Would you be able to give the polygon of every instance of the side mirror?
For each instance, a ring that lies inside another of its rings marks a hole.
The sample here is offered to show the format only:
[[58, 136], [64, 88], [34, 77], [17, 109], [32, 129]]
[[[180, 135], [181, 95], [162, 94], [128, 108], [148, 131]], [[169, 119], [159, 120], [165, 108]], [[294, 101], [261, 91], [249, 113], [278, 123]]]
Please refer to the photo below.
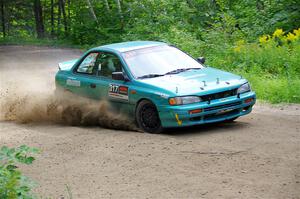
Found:
[[205, 62], [205, 58], [203, 57], [198, 57], [197, 60], [199, 63], [204, 64]]
[[112, 74], [112, 78], [113, 80], [128, 81], [128, 78], [122, 73], [124, 72], [113, 72]]

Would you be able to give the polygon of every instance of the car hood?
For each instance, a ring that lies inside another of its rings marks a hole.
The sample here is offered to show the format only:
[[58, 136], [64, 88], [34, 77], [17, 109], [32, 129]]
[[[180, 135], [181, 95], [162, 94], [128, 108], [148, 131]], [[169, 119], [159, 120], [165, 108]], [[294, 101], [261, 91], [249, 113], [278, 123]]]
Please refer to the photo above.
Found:
[[175, 74], [152, 78], [139, 79], [138, 81], [149, 85], [157, 88], [157, 87], [170, 92], [176, 95], [201, 95], [219, 92], [236, 88], [247, 81], [241, 77], [228, 72], [209, 67], [204, 68], [199, 70], [191, 70]]
[[63, 62], [62, 62], [58, 64], [59, 70], [67, 71], [71, 70], [71, 69], [77, 61], [79, 59], [73, 59], [75, 60], [71, 60]]

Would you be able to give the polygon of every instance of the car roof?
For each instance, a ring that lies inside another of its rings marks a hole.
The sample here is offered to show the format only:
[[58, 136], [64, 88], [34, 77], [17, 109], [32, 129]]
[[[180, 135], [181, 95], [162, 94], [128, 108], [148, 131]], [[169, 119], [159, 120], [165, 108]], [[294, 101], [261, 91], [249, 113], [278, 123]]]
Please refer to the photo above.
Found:
[[132, 41], [128, 42], [117, 43], [101, 46], [92, 49], [95, 50], [109, 49], [114, 51], [123, 52], [135, 50], [147, 47], [152, 47], [161, 45], [165, 45], [167, 44], [163, 42], [149, 41]]

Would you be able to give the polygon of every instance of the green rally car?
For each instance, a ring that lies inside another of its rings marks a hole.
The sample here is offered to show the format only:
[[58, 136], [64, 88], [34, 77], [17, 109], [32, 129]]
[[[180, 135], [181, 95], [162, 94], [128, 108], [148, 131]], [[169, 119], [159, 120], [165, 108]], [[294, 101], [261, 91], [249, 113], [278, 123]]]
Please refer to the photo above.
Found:
[[56, 75], [56, 87], [76, 94], [97, 100], [108, 100], [113, 106], [126, 111], [130, 117], [134, 118], [139, 128], [146, 132], [153, 133], [160, 133], [164, 128], [188, 126], [209, 123], [232, 120], [251, 112], [253, 106], [256, 100], [256, 96], [246, 79], [228, 72], [204, 66], [204, 58], [194, 59], [187, 54], [175, 47], [162, 42], [142, 41], [134, 41], [101, 46], [88, 50], [80, 59], [64, 62], [59, 64], [59, 70]]

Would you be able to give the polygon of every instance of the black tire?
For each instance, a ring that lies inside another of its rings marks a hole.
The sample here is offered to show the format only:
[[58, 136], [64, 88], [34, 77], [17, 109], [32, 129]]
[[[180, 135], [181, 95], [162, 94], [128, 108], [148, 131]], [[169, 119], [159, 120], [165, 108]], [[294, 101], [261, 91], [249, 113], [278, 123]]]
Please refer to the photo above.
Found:
[[135, 118], [138, 126], [141, 130], [148, 133], [152, 133], [157, 134], [162, 132], [163, 131], [163, 127], [161, 126], [161, 122], [159, 117], [158, 112], [155, 105], [150, 101], [146, 100], [142, 100], [137, 106], [135, 114]]

